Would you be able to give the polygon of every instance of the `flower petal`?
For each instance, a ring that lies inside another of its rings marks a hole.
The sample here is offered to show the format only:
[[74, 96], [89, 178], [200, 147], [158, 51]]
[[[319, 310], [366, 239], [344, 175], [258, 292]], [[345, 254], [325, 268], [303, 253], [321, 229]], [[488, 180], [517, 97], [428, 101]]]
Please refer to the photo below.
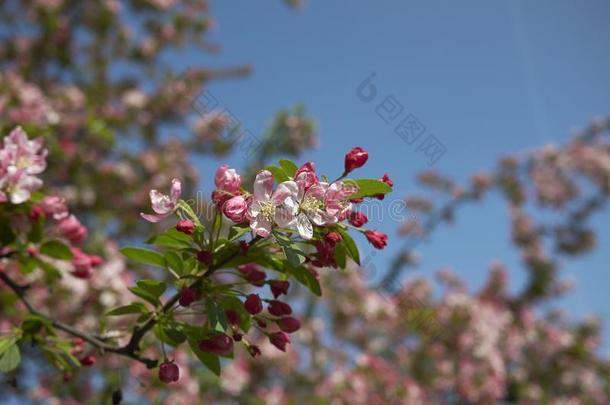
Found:
[[273, 188], [273, 176], [271, 172], [267, 170], [261, 170], [257, 175], [254, 184], [253, 189], [253, 193], [256, 199], [263, 200], [269, 200], [272, 194]]
[[279, 184], [276, 190], [273, 194], [272, 199], [275, 205], [279, 205], [283, 203], [288, 197], [292, 197], [296, 198], [298, 194], [299, 188], [296, 182], [292, 181], [286, 181]]
[[272, 228], [272, 222], [268, 220], [261, 216], [257, 216], [250, 224], [251, 229], [258, 235], [262, 237], [267, 237], [270, 235]]
[[297, 229], [299, 233], [302, 238], [308, 240], [313, 237], [313, 227], [308, 217], [302, 212], [297, 218]]
[[174, 204], [176, 204], [181, 195], [182, 188], [181, 187], [181, 182], [179, 179], [175, 178], [172, 181], [170, 192], [171, 200]]

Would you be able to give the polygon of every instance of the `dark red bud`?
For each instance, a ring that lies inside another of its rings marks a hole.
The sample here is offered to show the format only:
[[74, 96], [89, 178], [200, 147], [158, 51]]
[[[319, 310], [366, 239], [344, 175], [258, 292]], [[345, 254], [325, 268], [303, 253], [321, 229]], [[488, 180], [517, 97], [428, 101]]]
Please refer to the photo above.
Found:
[[260, 298], [257, 294], [249, 294], [246, 299], [244, 303], [244, 308], [245, 306], [246, 311], [253, 315], [255, 315], [261, 312], [263, 308], [262, 302]]
[[162, 382], [167, 383], [171, 383], [179, 380], [179, 369], [177, 365], [172, 362], [168, 362], [166, 361], [160, 365], [159, 370], [159, 378]]

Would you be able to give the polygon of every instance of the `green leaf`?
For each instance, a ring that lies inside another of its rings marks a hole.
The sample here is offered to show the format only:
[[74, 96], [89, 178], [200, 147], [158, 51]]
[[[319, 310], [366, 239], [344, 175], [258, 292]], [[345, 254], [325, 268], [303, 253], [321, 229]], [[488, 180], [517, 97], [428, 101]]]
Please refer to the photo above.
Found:
[[31, 243], [35, 243], [38, 244], [42, 240], [43, 234], [43, 228], [44, 218], [41, 216], [38, 220], [33, 223], [31, 228], [28, 234], [28, 239]]
[[304, 262], [306, 258], [306, 254], [298, 248], [299, 247], [295, 244], [288, 238], [281, 234], [274, 232], [275, 239], [282, 248], [288, 261], [293, 267], [297, 267]]
[[6, 349], [3, 354], [0, 358], [0, 372], [6, 373], [11, 371], [17, 368], [21, 360], [21, 357], [19, 349], [17, 345], [13, 344]]
[[38, 315], [33, 315], [31, 314], [26, 317], [26, 319], [22, 322], [21, 327], [24, 332], [28, 334], [35, 334], [39, 332], [43, 327], [48, 330], [52, 330], [52, 324], [49, 320]]
[[5, 246], [10, 244], [16, 239], [16, 235], [12, 229], [11, 225], [6, 218], [0, 217], [0, 245]]
[[287, 266], [288, 272], [301, 284], [308, 288], [311, 292], [317, 296], [321, 296], [321, 288], [319, 283], [316, 277], [307, 269], [301, 266], [296, 268], [291, 266]]
[[165, 343], [175, 347], [181, 344], [186, 341], [186, 335], [178, 329], [178, 325], [162, 324], [156, 324], [153, 331], [158, 338]]
[[73, 256], [70, 248], [63, 243], [57, 240], [52, 240], [43, 244], [40, 248], [40, 253], [57, 259], [66, 260], [71, 260]]
[[346, 266], [346, 248], [344, 244], [340, 243], [339, 243], [335, 246], [334, 257], [335, 261], [337, 264], [339, 268], [344, 269]]
[[179, 249], [181, 249], [190, 247], [190, 241], [179, 240], [167, 234], [156, 235], [150, 238], [145, 242], [148, 244], [153, 244], [158, 246]]
[[11, 334], [10, 335], [4, 336], [0, 338], [0, 356], [1, 356], [12, 346], [17, 342], [18, 338], [15, 334]]
[[273, 174], [274, 179], [279, 183], [289, 180], [289, 176], [285, 173], [283, 169], [279, 167], [270, 165], [271, 166], [266, 166], [265, 169], [269, 171]]
[[161, 304], [160, 300], [157, 297], [143, 289], [139, 287], [130, 287], [129, 290], [135, 295], [141, 298], [154, 305], [155, 306], [160, 306]]
[[165, 260], [163, 256], [158, 252], [152, 250], [134, 247], [127, 247], [120, 249], [121, 253], [129, 259], [139, 263], [165, 268]]
[[215, 355], [208, 353], [202, 352], [198, 347], [198, 341], [189, 339], [188, 342], [190, 347], [193, 352], [202, 363], [211, 371], [216, 375], [220, 377], [221, 370], [221, 366], [219, 357]]
[[235, 225], [230, 228], [228, 240], [231, 242], [236, 240], [238, 239], [245, 234], [251, 231], [251, 228], [248, 226]]
[[351, 179], [345, 179], [344, 182], [358, 185], [359, 190], [355, 193], [350, 196], [352, 198], [371, 197], [380, 194], [385, 194], [391, 192], [392, 188], [382, 181], [375, 179], [359, 179], [355, 180]]
[[176, 253], [172, 251], [167, 251], [164, 256], [167, 266], [171, 271], [175, 272], [178, 277], [184, 274], [184, 264], [182, 258]]
[[340, 233], [342, 237], [342, 244], [344, 244], [348, 255], [360, 266], [360, 261], [359, 252], [357, 246], [355, 242], [348, 232], [340, 228], [336, 228], [336, 231]]
[[106, 313], [107, 316], [117, 316], [131, 314], [141, 314], [148, 313], [147, 308], [143, 304], [139, 303], [133, 303], [115, 308], [111, 310]]
[[285, 173], [286, 174], [291, 177], [294, 177], [294, 175], [298, 169], [298, 167], [293, 161], [285, 159], [279, 161], [279, 163], [281, 167]]
[[156, 297], [160, 297], [164, 293], [166, 289], [166, 284], [162, 281], [151, 279], [143, 279], [136, 282], [138, 287]]

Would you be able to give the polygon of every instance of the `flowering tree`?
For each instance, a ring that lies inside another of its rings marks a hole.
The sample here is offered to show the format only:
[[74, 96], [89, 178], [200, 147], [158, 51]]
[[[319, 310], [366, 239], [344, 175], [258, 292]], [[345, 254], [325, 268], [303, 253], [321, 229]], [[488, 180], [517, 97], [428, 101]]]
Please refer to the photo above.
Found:
[[[176, 69], [163, 57], [182, 48], [214, 52], [218, 48], [204, 39], [213, 22], [206, 0], [131, 0], [127, 1], [9, 0], [0, 4], [0, 18], [7, 31], [0, 41], [0, 280], [0, 396], [53, 403], [148, 401], [163, 403], [398, 403], [607, 403], [610, 397], [608, 361], [598, 356], [599, 324], [591, 318], [578, 323], [555, 311], [542, 311], [540, 305], [568, 290], [560, 275], [561, 259], [589, 252], [596, 244], [590, 218], [605, 206], [610, 186], [610, 149], [607, 138], [610, 119], [599, 120], [566, 146], [505, 158], [491, 173], [478, 173], [464, 187], [432, 171], [418, 177], [437, 197], [409, 196], [405, 203], [418, 217], [399, 226], [405, 245], [379, 286], [372, 286], [363, 278], [372, 267], [359, 257], [357, 233], [379, 250], [387, 246], [387, 235], [365, 228], [368, 221], [362, 206], [392, 190], [391, 177], [358, 180], [351, 175], [369, 159], [365, 150], [356, 146], [345, 155], [345, 172], [329, 178], [317, 175], [312, 162], [298, 165], [289, 160], [317, 143], [313, 123], [299, 106], [278, 113], [268, 131], [244, 152], [240, 132], [222, 112], [197, 114], [197, 96], [209, 81], [246, 74], [249, 67]], [[521, 252], [529, 283], [519, 294], [507, 293], [508, 270], [497, 263], [482, 290], [470, 293], [459, 278], [446, 270], [438, 273], [444, 293], [434, 295], [431, 283], [423, 278], [400, 284], [403, 269], [417, 264], [413, 246], [453, 217], [464, 203], [481, 203], [494, 189], [506, 198], [515, 249]], [[224, 155], [234, 150], [248, 153], [250, 165], [237, 171], [224, 165], [217, 169], [209, 201], [189, 200], [198, 179], [186, 156]]]

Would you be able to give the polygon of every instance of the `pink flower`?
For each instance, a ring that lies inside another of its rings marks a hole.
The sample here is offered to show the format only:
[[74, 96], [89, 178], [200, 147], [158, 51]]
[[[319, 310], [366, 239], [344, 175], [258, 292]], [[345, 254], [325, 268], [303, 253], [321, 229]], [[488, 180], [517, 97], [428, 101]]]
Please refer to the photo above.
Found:
[[366, 230], [365, 235], [367, 239], [375, 248], [379, 249], [383, 249], [385, 248], [387, 244], [388, 236], [384, 233], [377, 231]]
[[351, 184], [347, 184], [341, 181], [339, 181], [330, 185], [327, 190], [325, 196], [325, 203], [326, 211], [337, 221], [342, 221], [345, 217], [347, 213], [351, 208], [350, 196], [358, 191], [358, 186]]
[[368, 152], [360, 147], [353, 147], [345, 156], [345, 173], [348, 173], [357, 168], [361, 167], [365, 164], [368, 159]]
[[[10, 197], [10, 201], [14, 204], [20, 204], [30, 199], [31, 193], [39, 189], [42, 185], [42, 180], [36, 177], [28, 175], [26, 171], [15, 166], [12, 165], [7, 167], [4, 175], [0, 175], [0, 202], [6, 202]], [[9, 198], [6, 197], [8, 193]]]
[[30, 141], [24, 131], [18, 126], [13, 129], [8, 136], [4, 138], [2, 147], [0, 150], [0, 202], [4, 202], [10, 200], [14, 204], [19, 204], [28, 200], [32, 192], [38, 190], [42, 185], [42, 181], [33, 175], [42, 173], [46, 167], [46, 163], [47, 149], [42, 149], [44, 140], [40, 137]]
[[170, 215], [177, 209], [177, 204], [181, 194], [181, 182], [177, 179], [173, 179], [169, 196], [161, 193], [154, 189], [150, 191], [150, 198], [153, 210], [156, 214], [149, 214], [141, 213], [142, 218], [150, 222], [157, 223]]
[[222, 208], [224, 215], [232, 221], [236, 223], [240, 223], [245, 221], [246, 217], [248, 206], [246, 199], [240, 195], [233, 197], [224, 203]]
[[60, 221], [58, 225], [58, 229], [61, 234], [73, 243], [79, 243], [83, 241], [87, 236], [88, 232], [87, 230], [74, 215], [70, 215], [70, 216]]
[[295, 180], [301, 178], [304, 182], [304, 186], [306, 190], [313, 185], [318, 183], [318, 179], [315, 173], [314, 163], [310, 161], [302, 165], [296, 172], [294, 176]]
[[231, 194], [239, 194], [241, 185], [241, 176], [237, 174], [236, 170], [231, 168], [227, 165], [221, 165], [217, 170], [215, 176], [215, 184], [217, 189], [225, 191]]
[[61, 220], [69, 216], [69, 214], [66, 202], [64, 198], [57, 196], [45, 196], [40, 205], [46, 217], [49, 218], [51, 217], [56, 220]]
[[33, 175], [42, 173], [46, 168], [46, 157], [48, 153], [47, 149], [42, 149], [44, 142], [43, 138], [37, 138], [30, 141], [21, 127], [16, 126], [4, 140], [4, 145], [0, 153], [0, 161], [7, 166], [13, 166], [20, 170], [24, 170], [26, 174]]
[[273, 178], [272, 173], [266, 170], [262, 170], [257, 175], [254, 184], [254, 190], [252, 202], [248, 208], [248, 215], [250, 219], [250, 226], [255, 233], [262, 237], [268, 237], [271, 233], [274, 222], [281, 227], [290, 227], [294, 222], [294, 218], [297, 208], [293, 196], [297, 195], [298, 187], [294, 181], [287, 181], [279, 184], [275, 192], [273, 192]]

